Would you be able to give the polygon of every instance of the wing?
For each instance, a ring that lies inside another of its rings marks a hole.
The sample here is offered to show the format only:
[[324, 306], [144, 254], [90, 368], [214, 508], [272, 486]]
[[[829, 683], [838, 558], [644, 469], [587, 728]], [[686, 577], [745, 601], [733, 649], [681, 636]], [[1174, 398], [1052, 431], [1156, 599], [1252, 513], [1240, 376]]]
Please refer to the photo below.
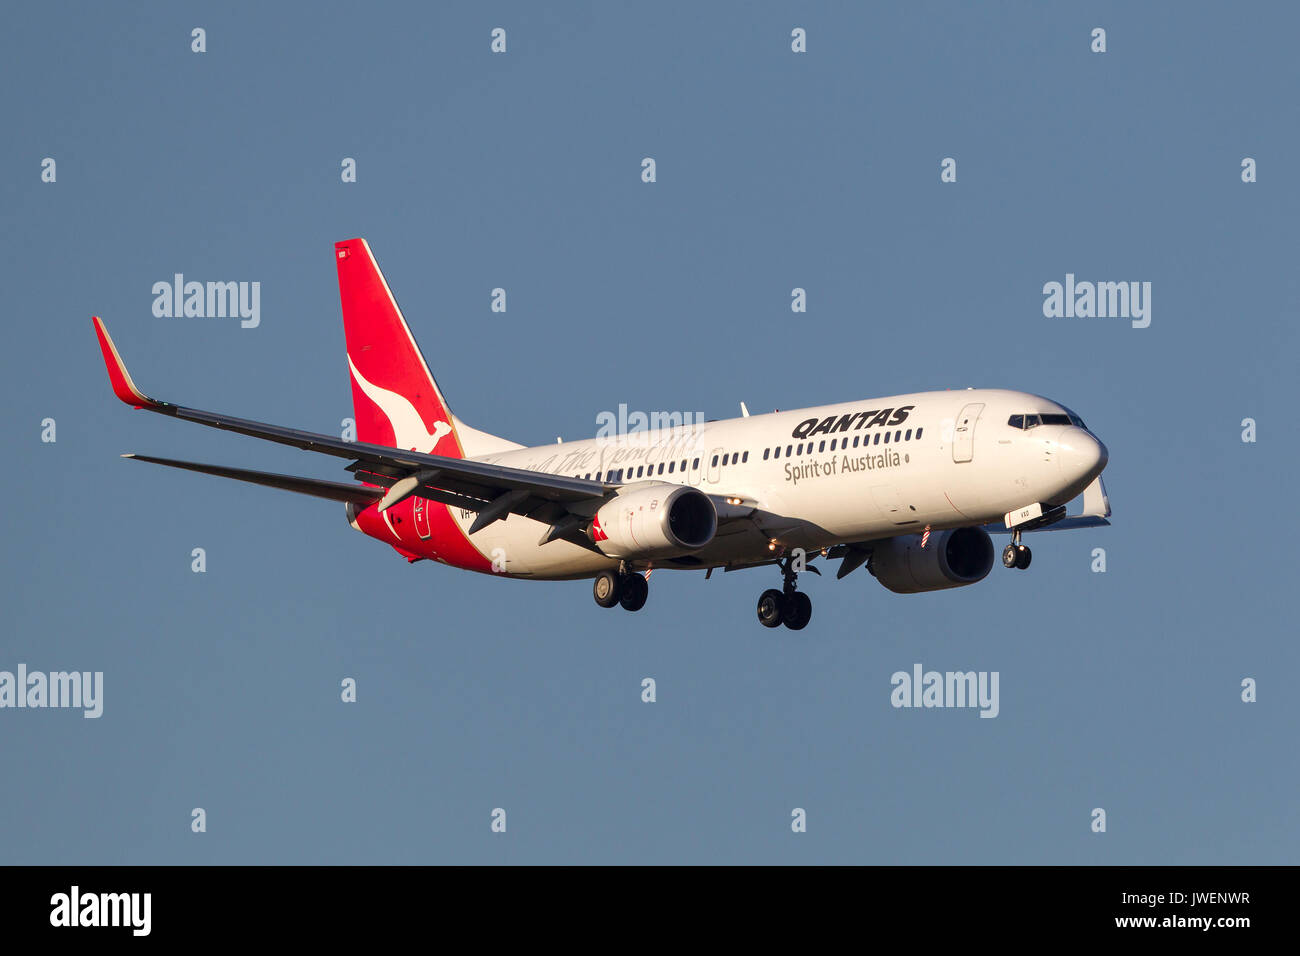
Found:
[[[1070, 530], [1084, 528], [1110, 526], [1111, 508], [1102, 478], [1099, 474], [1083, 492], [1082, 510], [1079, 515], [1069, 516], [1065, 515], [1065, 506], [1047, 513], [1042, 518], [1019, 527], [1021, 531]], [[1010, 533], [1012, 529], [1003, 522], [995, 522], [984, 526], [985, 530], [993, 534]]]
[[[1084, 491], [1082, 511], [1079, 515], [1065, 516], [1065, 505], [1050, 511], [1037, 520], [1020, 526], [1020, 531], [1063, 530], [1109, 526], [1110, 506], [1102, 479], [1099, 475]], [[824, 555], [830, 559], [843, 558], [836, 577], [842, 578], [855, 570], [868, 560], [875, 545], [886, 539], [876, 539], [867, 541], [838, 545], [827, 550]], [[983, 525], [985, 531], [991, 534], [1012, 532], [1003, 521]]]
[[[343, 440], [336, 437], [238, 418], [152, 399], [136, 386], [103, 322], [97, 316], [93, 320], [114, 394], [128, 405], [180, 419], [352, 461], [348, 468], [360, 480], [389, 489], [378, 501], [383, 509], [413, 494], [480, 512], [475, 530], [510, 513], [523, 514], [551, 524], [575, 513], [589, 517], [619, 486], [601, 482]], [[225, 474], [236, 470], [159, 460], [159, 463], [270, 484], [265, 473]], [[275, 487], [290, 487], [282, 481]]]
[[175, 468], [224, 477], [328, 499], [356, 504], [364, 507], [374, 503], [382, 497], [382, 492], [375, 488], [361, 485], [284, 475], [135, 454], [123, 454], [123, 458], [154, 463]]
[[[478, 512], [468, 532], [472, 534], [513, 512], [549, 525], [538, 544], [561, 538], [590, 547], [579, 527], [619, 490], [620, 485], [358, 442], [172, 404], [149, 397], [135, 385], [103, 322], [96, 316], [93, 321], [113, 391], [119, 399], [132, 407], [352, 461], [346, 468], [372, 488], [209, 465], [132, 455], [137, 459], [334, 499], [369, 503], [377, 499], [381, 511], [412, 495]], [[753, 514], [754, 504], [712, 495], [720, 523]], [[373, 486], [388, 489], [380, 494]]]

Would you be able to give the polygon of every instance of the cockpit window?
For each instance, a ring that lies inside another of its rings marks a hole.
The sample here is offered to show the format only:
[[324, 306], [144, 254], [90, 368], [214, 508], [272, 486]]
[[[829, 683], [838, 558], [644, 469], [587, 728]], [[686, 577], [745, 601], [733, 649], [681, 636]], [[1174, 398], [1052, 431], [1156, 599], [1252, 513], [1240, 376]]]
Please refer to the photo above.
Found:
[[1028, 429], [1041, 425], [1073, 425], [1080, 428], [1087, 429], [1081, 418], [1072, 413], [1065, 414], [1059, 413], [1034, 414], [1012, 415], [1007, 424], [1013, 428]]

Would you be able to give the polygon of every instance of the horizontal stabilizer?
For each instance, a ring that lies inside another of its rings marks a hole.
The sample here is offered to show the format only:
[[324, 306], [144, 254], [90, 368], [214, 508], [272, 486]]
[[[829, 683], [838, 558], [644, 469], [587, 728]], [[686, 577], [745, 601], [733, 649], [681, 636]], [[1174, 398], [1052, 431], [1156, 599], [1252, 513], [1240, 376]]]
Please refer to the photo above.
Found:
[[384, 494], [380, 489], [359, 485], [213, 465], [141, 455], [126, 454], [122, 457], [261, 485], [343, 502], [350, 502], [364, 507], [378, 500]]

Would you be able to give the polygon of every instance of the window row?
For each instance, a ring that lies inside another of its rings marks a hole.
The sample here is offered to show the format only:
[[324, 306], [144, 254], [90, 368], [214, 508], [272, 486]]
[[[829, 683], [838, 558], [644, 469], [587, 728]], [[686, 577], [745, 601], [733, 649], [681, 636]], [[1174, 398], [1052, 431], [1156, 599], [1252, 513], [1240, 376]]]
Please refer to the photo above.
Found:
[[[784, 457], [796, 457], [807, 453], [843, 450], [854, 448], [918, 440], [922, 437], [923, 428], [919, 427], [915, 429], [899, 430], [892, 432], [878, 432], [871, 434], [853, 436], [851, 443], [849, 437], [812, 442], [784, 445]], [[782, 458], [782, 446], [764, 450], [763, 460]]]
[[[701, 464], [701, 459], [697, 457], [692, 461], [688, 459], [676, 460], [655, 464], [615, 469], [605, 472], [587, 473], [581, 476], [586, 479], [604, 480], [613, 483], [666, 475], [685, 474], [688, 469], [688, 461], [691, 468], [698, 470]], [[712, 455], [711, 468], [748, 462], [749, 451]]]
[[[838, 451], [919, 440], [922, 436], [923, 428], [870, 433], [826, 440], [792, 443], [784, 446], [784, 457], [795, 457], [806, 454]], [[644, 478], [687, 473], [689, 467], [698, 471], [702, 460], [698, 458], [684, 459], [610, 470], [573, 476], [616, 483]], [[710, 460], [710, 470], [724, 466], [748, 463], [749, 451], [713, 455]], [[782, 445], [763, 449], [763, 461], [783, 458]], [[1013, 416], [1013, 421], [1024, 416]]]

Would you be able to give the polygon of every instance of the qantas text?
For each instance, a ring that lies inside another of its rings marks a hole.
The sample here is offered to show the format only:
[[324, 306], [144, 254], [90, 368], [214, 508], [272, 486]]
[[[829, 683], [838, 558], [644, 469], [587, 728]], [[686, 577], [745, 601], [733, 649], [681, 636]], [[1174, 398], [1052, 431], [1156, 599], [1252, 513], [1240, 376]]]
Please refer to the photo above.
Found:
[[878, 426], [894, 426], [902, 424], [907, 418], [909, 412], [916, 406], [910, 405], [896, 409], [870, 410], [851, 413], [839, 417], [829, 416], [820, 420], [813, 418], [800, 422], [791, 433], [793, 438], [802, 439], [818, 435]]

